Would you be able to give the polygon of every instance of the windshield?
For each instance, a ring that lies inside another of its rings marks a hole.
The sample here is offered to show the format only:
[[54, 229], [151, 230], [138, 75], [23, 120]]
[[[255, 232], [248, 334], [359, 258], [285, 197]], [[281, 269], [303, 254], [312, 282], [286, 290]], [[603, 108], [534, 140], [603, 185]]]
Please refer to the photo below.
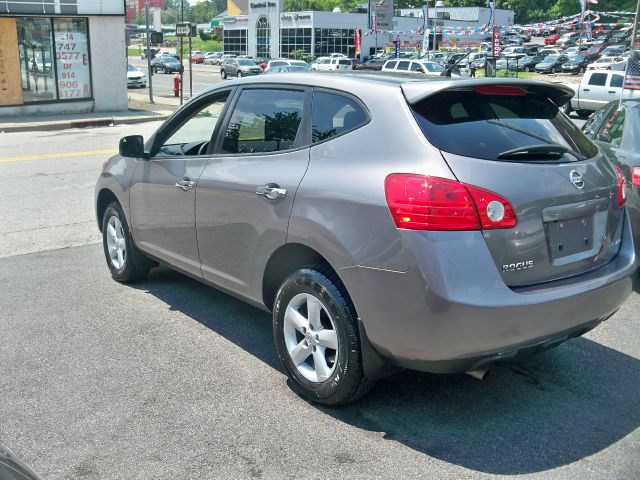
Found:
[[583, 61], [583, 57], [578, 55], [574, 55], [576, 56], [570, 56], [569, 59], [570, 61], [575, 62], [579, 62]]
[[487, 95], [469, 91], [445, 91], [432, 96], [413, 106], [414, 114], [424, 134], [432, 144], [443, 151], [465, 156], [497, 161], [501, 153], [514, 149], [536, 144], [558, 144], [577, 152], [584, 157], [593, 157], [597, 152], [597, 148], [578, 128], [559, 111], [558, 107], [546, 98], [535, 94], [519, 95]]
[[129, 64], [127, 68], [128, 71], [131, 72], [135, 72], [138, 70], [135, 67]]
[[255, 64], [252, 60], [244, 59], [240, 59], [239, 61], [238, 59], [238, 64], [242, 66], [254, 66]]
[[549, 55], [540, 63], [555, 63], [559, 58], [559, 56], [557, 55]]

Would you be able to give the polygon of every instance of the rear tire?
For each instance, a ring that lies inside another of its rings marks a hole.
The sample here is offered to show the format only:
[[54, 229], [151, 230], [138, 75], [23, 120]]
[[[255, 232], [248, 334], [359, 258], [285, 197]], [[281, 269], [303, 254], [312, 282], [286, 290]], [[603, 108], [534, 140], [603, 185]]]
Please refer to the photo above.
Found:
[[562, 108], [564, 113], [565, 113], [568, 117], [572, 111], [572, 109], [570, 101], [568, 101]]
[[238, 71], [237, 74], [237, 78], [242, 78], [243, 76], [242, 72], [240, 71]]
[[373, 382], [364, 375], [357, 315], [344, 287], [336, 274], [317, 267], [298, 270], [286, 279], [277, 292], [273, 310], [273, 328], [276, 351], [295, 391], [306, 399], [319, 404], [335, 406], [347, 404], [361, 398], [373, 386]]
[[106, 209], [102, 220], [103, 247], [107, 264], [115, 281], [123, 283], [129, 283], [139, 281], [146, 277], [152, 264], [135, 246], [130, 232], [126, 218], [119, 203], [113, 201]]

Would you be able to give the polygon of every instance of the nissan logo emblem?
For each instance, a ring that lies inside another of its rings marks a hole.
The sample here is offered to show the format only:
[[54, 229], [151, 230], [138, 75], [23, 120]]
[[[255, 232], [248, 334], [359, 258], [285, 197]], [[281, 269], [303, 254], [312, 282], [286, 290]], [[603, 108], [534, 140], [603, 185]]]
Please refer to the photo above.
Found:
[[580, 190], [584, 188], [584, 181], [582, 175], [576, 170], [572, 170], [569, 175], [570, 180], [575, 187]]

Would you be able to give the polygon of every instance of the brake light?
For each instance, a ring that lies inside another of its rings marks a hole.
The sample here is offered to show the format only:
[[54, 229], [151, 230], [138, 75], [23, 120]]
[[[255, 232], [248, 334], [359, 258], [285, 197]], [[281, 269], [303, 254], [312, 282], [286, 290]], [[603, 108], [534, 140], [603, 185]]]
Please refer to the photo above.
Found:
[[387, 203], [397, 228], [417, 230], [449, 231], [512, 228], [518, 222], [509, 201], [492, 192], [452, 180], [442, 178], [412, 174], [402, 174], [396, 173], [388, 176], [385, 181], [385, 192]]
[[479, 94], [488, 95], [516, 96], [526, 96], [526, 91], [520, 87], [516, 87], [497, 85], [480, 85], [474, 87], [474, 91]]
[[638, 187], [640, 187], [640, 166], [636, 166], [632, 168], [632, 185]]
[[618, 188], [617, 203], [618, 207], [622, 207], [626, 201], [626, 179], [617, 165], [614, 165], [616, 171], [617, 177], [617, 190]]

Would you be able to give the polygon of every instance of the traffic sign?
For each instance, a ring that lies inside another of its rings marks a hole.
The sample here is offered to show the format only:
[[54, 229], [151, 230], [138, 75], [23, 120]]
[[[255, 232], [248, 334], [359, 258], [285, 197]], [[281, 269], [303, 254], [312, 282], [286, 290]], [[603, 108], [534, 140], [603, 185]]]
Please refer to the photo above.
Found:
[[176, 26], [176, 36], [179, 37], [189, 37], [191, 33], [191, 24], [189, 23], [177, 23]]

